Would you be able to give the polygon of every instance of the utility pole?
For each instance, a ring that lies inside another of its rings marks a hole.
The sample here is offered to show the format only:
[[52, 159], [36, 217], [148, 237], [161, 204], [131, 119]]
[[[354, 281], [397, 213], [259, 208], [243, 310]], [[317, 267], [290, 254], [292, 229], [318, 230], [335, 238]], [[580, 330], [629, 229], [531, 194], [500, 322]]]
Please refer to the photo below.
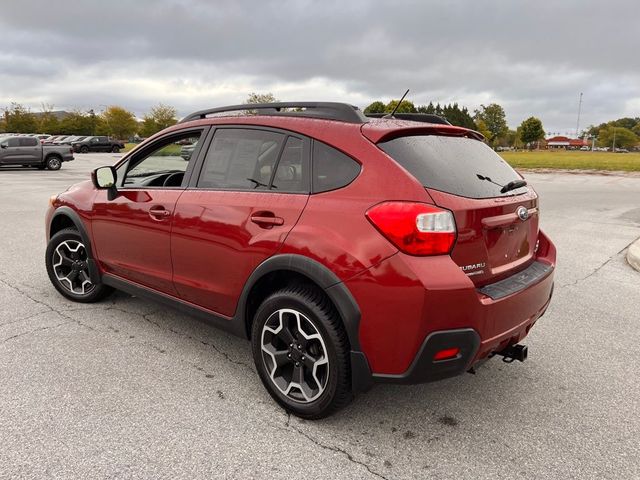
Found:
[[616, 153], [615, 152], [615, 148], [616, 132], [616, 128], [614, 125], [613, 129], [614, 129], [613, 141], [612, 152]]
[[581, 107], [583, 95], [583, 94], [581, 91], [579, 98], [579, 103], [577, 119], [576, 132], [576, 138], [578, 138], [579, 132], [579, 128], [581, 112]]

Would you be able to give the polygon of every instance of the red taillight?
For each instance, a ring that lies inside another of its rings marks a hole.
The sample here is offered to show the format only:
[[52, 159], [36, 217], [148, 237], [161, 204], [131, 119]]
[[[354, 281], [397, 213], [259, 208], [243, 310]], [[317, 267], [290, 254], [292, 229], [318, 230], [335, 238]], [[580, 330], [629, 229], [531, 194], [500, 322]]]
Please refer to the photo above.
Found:
[[460, 352], [460, 348], [455, 347], [453, 348], [452, 348], [441, 350], [436, 353], [433, 358], [434, 361], [438, 361], [442, 360], [451, 359], [457, 357]]
[[456, 238], [456, 228], [453, 214], [449, 211], [428, 204], [396, 201], [398, 202], [384, 202], [373, 207], [366, 212], [366, 216], [379, 231], [400, 250], [411, 255], [430, 255], [449, 254]]

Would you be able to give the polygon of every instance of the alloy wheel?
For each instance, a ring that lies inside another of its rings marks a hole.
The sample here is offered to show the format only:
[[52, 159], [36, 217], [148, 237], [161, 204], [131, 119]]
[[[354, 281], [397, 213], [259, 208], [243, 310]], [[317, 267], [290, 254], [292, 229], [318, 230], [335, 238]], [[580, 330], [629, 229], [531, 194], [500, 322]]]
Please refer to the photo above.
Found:
[[59, 283], [63, 288], [76, 295], [88, 295], [96, 286], [91, 282], [88, 267], [88, 255], [85, 247], [81, 242], [74, 240], [65, 240], [56, 247], [53, 253], [52, 264], [55, 275]]
[[329, 376], [329, 362], [325, 343], [317, 328], [309, 318], [300, 312], [292, 309], [280, 309], [271, 314], [263, 326], [261, 338], [262, 359], [268, 374], [272, 382], [281, 393], [294, 401], [301, 403], [310, 403], [317, 399], [325, 391]]

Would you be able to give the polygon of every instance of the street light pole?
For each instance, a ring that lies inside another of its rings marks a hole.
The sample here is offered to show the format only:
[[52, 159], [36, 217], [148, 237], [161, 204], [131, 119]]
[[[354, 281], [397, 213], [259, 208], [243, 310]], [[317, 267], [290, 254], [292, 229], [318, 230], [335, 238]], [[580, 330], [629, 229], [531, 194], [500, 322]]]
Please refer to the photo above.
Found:
[[579, 126], [580, 122], [581, 110], [582, 100], [583, 94], [581, 91], [579, 99], [579, 105], [577, 118], [576, 133], [576, 138], [578, 138], [579, 132]]

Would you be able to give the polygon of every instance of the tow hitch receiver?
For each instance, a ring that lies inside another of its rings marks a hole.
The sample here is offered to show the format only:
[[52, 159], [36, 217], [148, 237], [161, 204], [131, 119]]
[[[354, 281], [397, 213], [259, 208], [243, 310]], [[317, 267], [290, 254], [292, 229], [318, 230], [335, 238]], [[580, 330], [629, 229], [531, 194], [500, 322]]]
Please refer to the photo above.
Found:
[[511, 363], [516, 360], [523, 362], [527, 359], [528, 350], [526, 345], [515, 344], [508, 347], [501, 351], [495, 353], [495, 355], [499, 355], [503, 357], [502, 360], [506, 363]]

